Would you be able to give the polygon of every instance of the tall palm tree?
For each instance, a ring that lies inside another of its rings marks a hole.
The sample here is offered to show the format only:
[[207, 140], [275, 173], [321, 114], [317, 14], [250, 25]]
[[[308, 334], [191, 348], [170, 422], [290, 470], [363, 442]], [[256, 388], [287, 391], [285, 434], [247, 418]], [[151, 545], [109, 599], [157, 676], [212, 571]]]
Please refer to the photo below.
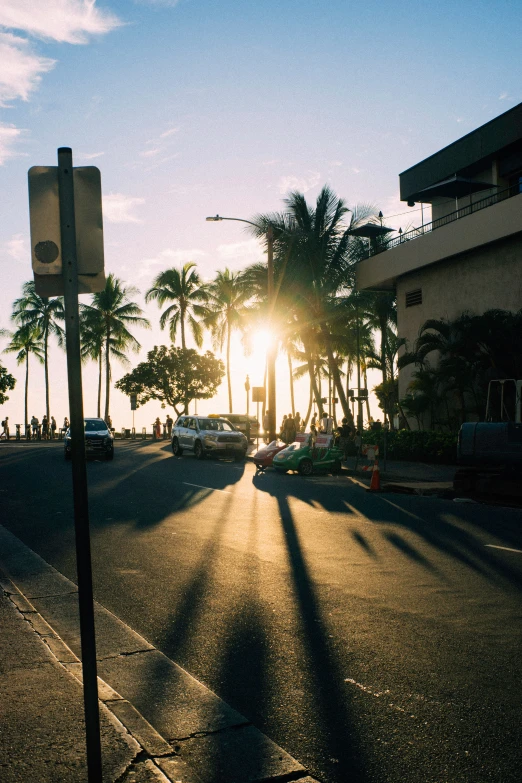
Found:
[[154, 279], [152, 287], [146, 292], [145, 301], [157, 300], [159, 308], [167, 302], [173, 302], [161, 315], [160, 320], [161, 330], [168, 322], [170, 338], [174, 344], [178, 327], [180, 327], [182, 348], [186, 350], [185, 327], [185, 321], [187, 320], [197, 346], [201, 348], [202, 344], [202, 331], [199, 319], [203, 318], [206, 313], [205, 304], [208, 299], [207, 287], [203, 284], [199, 275], [196, 270], [196, 264], [188, 261], [181, 269], [173, 268], [163, 271]]
[[4, 349], [3, 353], [16, 353], [16, 360], [19, 365], [25, 362], [26, 369], [25, 388], [25, 430], [27, 431], [29, 425], [28, 412], [28, 393], [29, 371], [29, 356], [32, 353], [41, 365], [44, 361], [43, 339], [41, 331], [37, 328], [26, 324], [21, 326], [14, 332], [10, 334], [11, 339], [9, 345]]
[[103, 351], [105, 344], [105, 325], [103, 317], [100, 311], [89, 308], [87, 309], [81, 304], [80, 317], [81, 357], [83, 362], [89, 359], [98, 362], [98, 383], [97, 406], [97, 416], [101, 418], [101, 398], [103, 366]]
[[271, 225], [273, 231], [276, 263], [279, 267], [280, 294], [283, 306], [291, 302], [301, 324], [300, 337], [308, 356], [310, 377], [318, 409], [323, 411], [318, 387], [314, 377], [312, 343], [318, 339], [323, 346], [331, 369], [335, 387], [345, 416], [351, 416], [338, 365], [334, 356], [330, 327], [333, 312], [332, 305], [337, 295], [353, 284], [353, 264], [350, 254], [350, 246], [354, 240], [351, 231], [374, 211], [372, 207], [363, 206], [350, 210], [342, 199], [338, 198], [328, 186], [324, 186], [320, 193], [314, 206], [308, 205], [303, 194], [296, 191], [290, 193], [284, 201], [286, 210], [281, 214], [258, 215], [252, 221], [255, 225], [252, 233], [261, 238]]
[[12, 320], [18, 325], [37, 330], [41, 333], [43, 348], [44, 369], [46, 397], [46, 411], [47, 419], [50, 420], [50, 406], [48, 360], [49, 336], [54, 335], [57, 339], [60, 346], [64, 346], [64, 330], [59, 322], [65, 319], [63, 298], [59, 297], [52, 298], [42, 297], [36, 293], [34, 281], [29, 281], [23, 284], [22, 291], [23, 295], [13, 303]]
[[103, 322], [104, 330], [105, 382], [105, 420], [109, 417], [111, 367], [110, 361], [112, 356], [120, 361], [125, 360], [125, 351], [130, 350], [137, 352], [142, 348], [140, 344], [127, 328], [131, 326], [139, 326], [150, 329], [150, 323], [147, 319], [142, 317], [142, 310], [136, 302], [130, 301], [130, 297], [138, 294], [137, 289], [131, 286], [124, 287], [123, 282], [111, 273], [107, 278], [104, 290], [93, 295], [91, 304], [82, 306], [83, 318], [90, 319], [94, 322], [99, 319]]
[[232, 272], [227, 268], [223, 271], [218, 271], [215, 278], [208, 286], [207, 314], [204, 319], [204, 324], [211, 330], [215, 349], [222, 351], [226, 342], [226, 365], [229, 403], [229, 412], [233, 413], [230, 365], [230, 355], [231, 335], [234, 329], [243, 331], [245, 327], [246, 317], [249, 312], [247, 305], [252, 296], [252, 288], [248, 280], [242, 272]]

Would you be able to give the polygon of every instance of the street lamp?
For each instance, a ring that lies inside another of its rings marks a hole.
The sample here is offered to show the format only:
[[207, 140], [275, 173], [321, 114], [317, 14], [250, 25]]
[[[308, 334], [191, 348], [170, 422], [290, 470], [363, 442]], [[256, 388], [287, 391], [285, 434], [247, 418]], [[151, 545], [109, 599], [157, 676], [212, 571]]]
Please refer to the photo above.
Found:
[[[368, 238], [368, 249], [369, 257], [371, 254], [371, 240], [385, 235], [395, 230], [382, 225], [383, 216], [381, 210], [378, 216], [380, 223], [370, 222], [357, 227], [349, 231], [350, 235]], [[363, 428], [363, 396], [361, 395], [360, 364], [360, 335], [359, 308], [358, 295], [356, 301], [356, 327], [357, 349], [357, 378], [358, 390], [357, 400], [358, 404], [357, 423], [357, 429], [360, 433]], [[365, 391], [367, 398], [367, 389]]]
[[[267, 354], [267, 374], [268, 396], [269, 441], [270, 442], [276, 438], [276, 376], [275, 372], [276, 350], [276, 346], [273, 334], [270, 331], [271, 337]], [[275, 305], [274, 286], [273, 251], [273, 227], [269, 224], [266, 229], [267, 251], [268, 295], [269, 317], [269, 328], [272, 318]], [[229, 220], [246, 223], [259, 229], [259, 225], [249, 220], [231, 217], [224, 217], [217, 214], [215, 216], [207, 217], [205, 221], [212, 222], [217, 222], [225, 220]]]

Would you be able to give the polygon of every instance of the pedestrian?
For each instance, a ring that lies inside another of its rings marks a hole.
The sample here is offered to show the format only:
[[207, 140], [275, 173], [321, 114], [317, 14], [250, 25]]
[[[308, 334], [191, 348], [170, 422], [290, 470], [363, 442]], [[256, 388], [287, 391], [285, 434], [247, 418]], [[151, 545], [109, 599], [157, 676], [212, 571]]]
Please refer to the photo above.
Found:
[[168, 438], [170, 439], [172, 434], [173, 420], [171, 416], [167, 415], [166, 419], [166, 423]]
[[300, 432], [302, 427], [302, 422], [299, 411], [298, 413], [297, 411], [294, 418], [296, 430], [296, 433]]
[[247, 438], [247, 443], [250, 443], [251, 435], [251, 423], [249, 418], [247, 415], [247, 418], [245, 428], [245, 434]]
[[43, 440], [47, 440], [48, 439], [49, 429], [49, 421], [46, 415], [44, 415], [42, 419], [42, 436]]
[[36, 439], [38, 435], [39, 427], [39, 420], [33, 415], [30, 422], [32, 431], [32, 435], [33, 439]]
[[1, 423], [2, 428], [2, 433], [0, 433], [0, 439], [4, 438], [7, 441], [9, 441], [9, 428], [8, 417], [6, 416], [4, 420]]
[[270, 422], [270, 412], [267, 408], [263, 417], [263, 421], [264, 441], [268, 441], [269, 436]]
[[51, 416], [51, 427], [50, 425], [51, 433], [51, 439], [54, 440], [57, 427], [56, 421], [54, 416]]
[[346, 417], [342, 419], [342, 424], [337, 428], [337, 432], [339, 437], [339, 447], [343, 452], [343, 456], [345, 462], [348, 456], [348, 449], [353, 431], [348, 422], [348, 420]]
[[111, 415], [107, 415], [106, 420], [107, 427], [109, 431], [112, 430], [112, 420], [110, 416]]
[[63, 430], [66, 432], [69, 427], [69, 421], [67, 417], [64, 418], [63, 426]]
[[155, 430], [155, 436], [157, 440], [161, 439], [161, 422], [159, 417], [157, 417], [154, 424]]
[[317, 414], [315, 411], [314, 413], [311, 420], [311, 427], [317, 428]]
[[286, 438], [286, 427], [287, 415], [285, 414], [282, 421], [280, 429], [280, 437], [283, 442], [287, 443]]
[[287, 416], [286, 427], [286, 443], [291, 444], [295, 442], [296, 434], [296, 428], [295, 421], [291, 413]]

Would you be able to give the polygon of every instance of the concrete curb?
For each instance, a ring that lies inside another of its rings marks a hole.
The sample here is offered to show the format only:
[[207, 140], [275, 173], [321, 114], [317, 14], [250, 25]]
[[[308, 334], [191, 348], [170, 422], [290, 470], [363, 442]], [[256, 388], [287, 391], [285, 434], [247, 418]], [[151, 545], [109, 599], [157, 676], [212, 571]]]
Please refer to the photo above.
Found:
[[[117, 729], [130, 735], [141, 749], [117, 783], [146, 783], [161, 782], [204, 783], [218, 779], [233, 783], [254, 783], [295, 780], [304, 783], [315, 783], [302, 765], [187, 672], [165, 656], [105, 608], [95, 601], [95, 611], [98, 645], [98, 693], [103, 709], [108, 710]], [[0, 580], [0, 585], [63, 669], [81, 683], [76, 586], [0, 525], [0, 564], [9, 578]]]

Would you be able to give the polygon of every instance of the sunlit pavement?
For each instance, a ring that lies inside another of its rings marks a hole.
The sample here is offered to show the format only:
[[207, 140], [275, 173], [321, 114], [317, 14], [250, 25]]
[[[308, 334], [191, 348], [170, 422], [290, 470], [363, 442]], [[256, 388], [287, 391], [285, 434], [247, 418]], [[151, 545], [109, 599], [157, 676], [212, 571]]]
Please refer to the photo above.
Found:
[[[90, 462], [88, 468], [95, 594], [98, 601], [241, 713], [323, 781], [333, 782], [520, 781], [520, 595], [522, 584], [522, 511], [456, 503], [439, 499], [369, 494], [344, 476], [255, 475], [254, 465], [173, 457], [167, 442], [117, 442], [114, 463]], [[55, 444], [8, 445], [0, 450], [0, 522], [72, 581], [76, 580], [69, 464]]]

